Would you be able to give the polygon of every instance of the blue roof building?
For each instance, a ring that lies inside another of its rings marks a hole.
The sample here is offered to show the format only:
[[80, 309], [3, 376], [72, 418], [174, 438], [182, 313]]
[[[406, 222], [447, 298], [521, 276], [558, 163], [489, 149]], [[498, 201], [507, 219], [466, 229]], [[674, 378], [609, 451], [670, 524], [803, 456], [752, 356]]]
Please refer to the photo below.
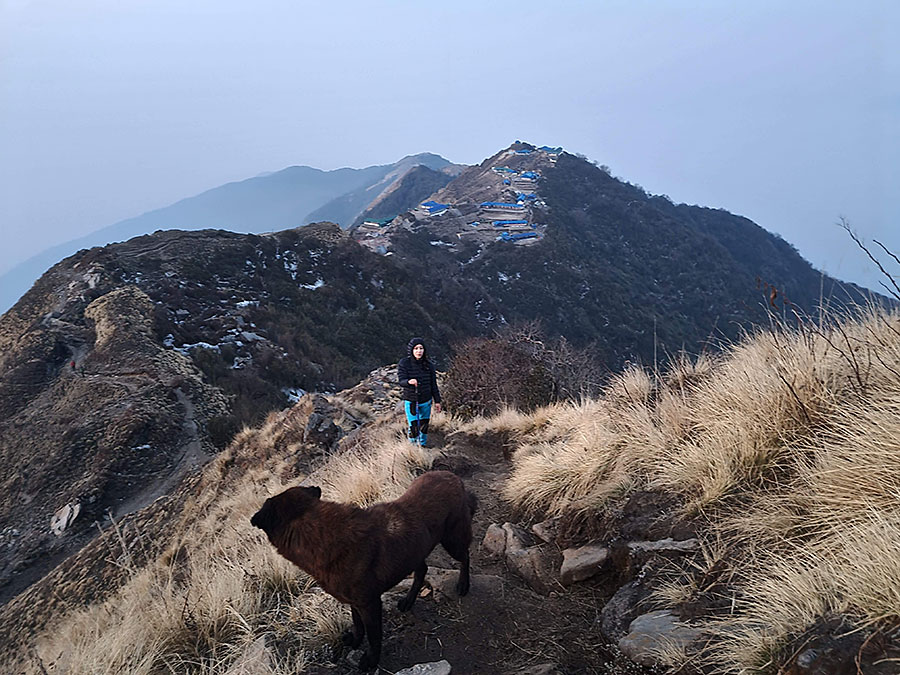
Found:
[[516, 203], [506, 203], [485, 201], [479, 204], [480, 208], [491, 209], [511, 210], [520, 211], [525, 209], [524, 205]]
[[499, 238], [505, 241], [512, 241], [512, 242], [526, 239], [539, 238], [539, 235], [535, 232], [526, 232], [516, 233], [502, 232]]

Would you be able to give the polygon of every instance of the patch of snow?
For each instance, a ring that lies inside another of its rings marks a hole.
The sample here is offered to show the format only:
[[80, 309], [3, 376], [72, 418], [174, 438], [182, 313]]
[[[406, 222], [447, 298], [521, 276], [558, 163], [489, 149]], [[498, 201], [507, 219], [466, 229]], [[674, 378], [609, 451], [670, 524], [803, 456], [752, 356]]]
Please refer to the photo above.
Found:
[[305, 288], [312, 290], [315, 290], [325, 285], [324, 281], [320, 278], [312, 284], [300, 284], [300, 287]]
[[249, 365], [253, 364], [253, 357], [249, 355], [245, 356], [236, 356], [233, 361], [231, 368], [234, 369], [242, 369]]
[[218, 352], [220, 351], [220, 345], [214, 345], [201, 341], [201, 342], [190, 344], [185, 344], [180, 347], [175, 347], [174, 350], [186, 355], [190, 355], [190, 351], [193, 349], [206, 349]]
[[302, 396], [304, 396], [307, 392], [300, 388], [288, 388], [286, 387], [281, 389], [282, 393], [284, 393], [288, 400], [291, 405], [292, 405], [298, 402]]
[[254, 306], [258, 306], [260, 301], [254, 300], [244, 300], [236, 303], [236, 307], [240, 308], [244, 308]]
[[498, 280], [503, 283], [508, 282], [510, 277], [504, 273], [499, 271], [497, 273]]
[[149, 444], [142, 444], [144, 445], [136, 446], [132, 448], [134, 451], [145, 450], [151, 449], [151, 445]]
[[163, 345], [166, 347], [171, 348], [174, 346], [174, 335], [170, 333], [165, 337], [163, 341]]

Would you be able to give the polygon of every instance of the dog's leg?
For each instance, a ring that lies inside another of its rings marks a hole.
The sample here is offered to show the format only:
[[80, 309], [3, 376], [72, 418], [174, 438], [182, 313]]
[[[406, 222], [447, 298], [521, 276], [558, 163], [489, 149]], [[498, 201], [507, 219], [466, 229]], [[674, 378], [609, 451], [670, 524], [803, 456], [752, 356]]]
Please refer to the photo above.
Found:
[[470, 558], [468, 549], [466, 549], [463, 559], [461, 561], [460, 559], [461, 565], [459, 577], [456, 588], [457, 592], [460, 597], [464, 596], [468, 593], [470, 586]]
[[344, 632], [341, 638], [344, 645], [353, 648], [358, 647], [361, 643], [365, 634], [365, 627], [359, 611], [355, 607], [351, 606], [351, 613], [353, 624], [352, 628]]
[[375, 600], [359, 609], [360, 615], [363, 622], [368, 639], [369, 649], [360, 659], [359, 668], [365, 671], [372, 670], [377, 666], [380, 659], [382, 640], [382, 605], [380, 595]]
[[471, 541], [471, 524], [469, 520], [458, 520], [449, 530], [441, 541], [441, 545], [453, 558], [461, 563], [459, 578], [456, 587], [459, 596], [463, 596], [468, 593], [470, 586], [470, 559], [469, 548]]
[[424, 560], [415, 570], [413, 582], [406, 596], [398, 602], [398, 609], [401, 611], [408, 611], [413, 605], [421, 589], [428, 569]]

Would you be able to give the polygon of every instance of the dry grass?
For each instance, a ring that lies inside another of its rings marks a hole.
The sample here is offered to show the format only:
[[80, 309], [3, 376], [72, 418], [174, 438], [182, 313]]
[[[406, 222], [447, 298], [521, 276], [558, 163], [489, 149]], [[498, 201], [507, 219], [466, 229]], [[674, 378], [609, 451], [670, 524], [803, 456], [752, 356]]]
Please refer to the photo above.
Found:
[[[332, 646], [349, 623], [349, 612], [293, 565], [280, 557], [248, 520], [266, 498], [300, 481], [299, 477], [285, 483], [280, 476], [290, 475], [303, 431], [295, 410], [271, 415], [259, 429], [243, 429], [231, 446], [204, 471], [204, 486], [185, 508], [175, 542], [159, 560], [139, 572], [110, 600], [64, 618], [38, 640], [36, 650], [47, 671], [71, 673], [127, 672], [132, 673], [221, 673], [254, 654], [263, 660], [273, 675], [301, 673], [307, 663]], [[305, 482], [322, 485], [324, 498], [367, 504], [399, 495], [414, 477], [432, 463], [429, 452], [406, 442], [399, 424], [383, 424], [329, 460]], [[230, 473], [229, 467], [253, 457], [244, 472]]]
[[[900, 329], [899, 315], [875, 309], [856, 319], [846, 318], [827, 327], [775, 328], [750, 336], [717, 358], [703, 357], [696, 365], [679, 358], [669, 372], [656, 377], [632, 368], [616, 377], [598, 399], [577, 405], [559, 405], [545, 413], [551, 420], [526, 438], [514, 455], [515, 467], [503, 493], [513, 505], [535, 515], [599, 509], [612, 497], [637, 488], [661, 489], [680, 495], [688, 512], [702, 513], [710, 525], [704, 536], [730, 557], [730, 587], [736, 595], [733, 616], [711, 625], [719, 638], [709, 656], [724, 669], [739, 670], [758, 664], [790, 635], [798, 634], [829, 612], [842, 612], [863, 624], [900, 616]], [[696, 592], [690, 577], [667, 581], [655, 598], [675, 604]]]

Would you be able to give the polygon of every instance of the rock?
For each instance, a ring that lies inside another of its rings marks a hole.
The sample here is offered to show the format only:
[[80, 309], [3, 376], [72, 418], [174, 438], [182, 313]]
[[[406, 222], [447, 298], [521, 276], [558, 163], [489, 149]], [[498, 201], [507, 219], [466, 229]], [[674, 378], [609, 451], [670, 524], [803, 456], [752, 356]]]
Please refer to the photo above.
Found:
[[702, 632], [700, 629], [680, 623], [675, 615], [667, 610], [659, 610], [639, 616], [631, 622], [628, 633], [617, 642], [621, 651], [632, 660], [644, 666], [665, 666], [671, 664], [666, 657], [666, 651], [683, 652], [690, 643], [699, 638]]
[[552, 518], [541, 522], [534, 524], [531, 529], [534, 534], [541, 540], [546, 543], [552, 543], [555, 539], [558, 532], [559, 524], [559, 518]]
[[845, 672], [852, 662], [852, 653], [848, 656], [830, 647], [808, 648], [798, 655], [795, 663], [797, 675], [827, 675], [832, 673]]
[[505, 552], [507, 533], [502, 527], [496, 524], [490, 524], [487, 529], [481, 545], [483, 549], [491, 556], [501, 556]]
[[80, 503], [75, 503], [66, 505], [60, 509], [52, 516], [50, 524], [51, 531], [57, 536], [61, 536], [64, 532], [80, 513]]
[[[447, 599], [457, 599], [456, 586], [459, 573], [455, 570], [431, 567], [428, 571], [425, 582], [430, 584], [435, 593], [435, 600], [440, 601]], [[470, 576], [470, 589], [467, 597], [473, 596], [483, 598], [500, 597], [503, 592], [504, 583], [502, 577], [494, 575], [474, 574]]]
[[228, 669], [224, 675], [269, 675], [274, 673], [271, 654], [268, 649], [265, 642], [265, 636], [261, 636], [246, 647], [241, 655]]
[[548, 557], [543, 554], [540, 547], [531, 545], [530, 537], [524, 529], [508, 522], [501, 527], [505, 534], [505, 552], [507, 565], [511, 572], [523, 579], [532, 590], [544, 595], [549, 594], [552, 587], [551, 580], [555, 579]]
[[341, 429], [334, 423], [335, 407], [330, 404], [325, 397], [318, 394], [313, 394], [303, 398], [309, 400], [308, 404], [311, 408], [303, 433], [303, 442], [323, 447], [330, 447], [341, 435]]
[[353, 649], [346, 654], [344, 658], [346, 662], [354, 667], [358, 667], [361, 659], [364, 657], [365, 651], [361, 649]]
[[606, 603], [601, 612], [601, 632], [609, 640], [615, 642], [628, 633], [628, 627], [637, 614], [636, 605], [649, 595], [649, 591], [641, 581], [635, 580], [621, 586], [611, 599]]
[[520, 551], [526, 549], [532, 544], [529, 536], [525, 530], [517, 525], [507, 522], [501, 527], [506, 534], [506, 548], [507, 552], [512, 551]]
[[627, 544], [630, 551], [634, 554], [657, 553], [691, 553], [697, 551], [700, 547], [699, 540], [695, 538], [679, 541], [670, 538], [654, 541], [634, 541]]
[[581, 547], [563, 550], [563, 561], [560, 573], [560, 581], [565, 586], [590, 578], [598, 573], [606, 562], [609, 556], [609, 551], [606, 547], [599, 545], [590, 545]]
[[524, 580], [531, 589], [543, 595], [549, 594], [553, 585], [554, 575], [549, 562], [538, 547], [531, 547], [526, 549], [507, 549], [506, 557], [508, 568], [515, 574]]
[[397, 671], [395, 675], [449, 675], [452, 671], [450, 664], [445, 659], [437, 662], [418, 664], [400, 671]]

